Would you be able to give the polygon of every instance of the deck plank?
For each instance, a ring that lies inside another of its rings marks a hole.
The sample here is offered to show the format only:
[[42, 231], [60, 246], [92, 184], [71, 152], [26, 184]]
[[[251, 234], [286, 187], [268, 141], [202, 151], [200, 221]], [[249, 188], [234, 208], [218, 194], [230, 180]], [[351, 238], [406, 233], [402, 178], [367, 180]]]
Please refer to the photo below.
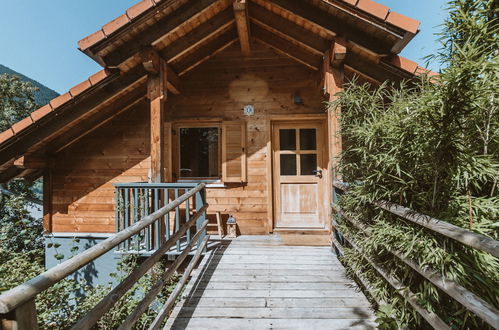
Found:
[[166, 324], [165, 329], [334, 329], [376, 329], [375, 317], [368, 300], [353, 281], [345, 275], [345, 270], [328, 247], [286, 246], [275, 236], [259, 236], [253, 237], [243, 236], [231, 241], [220, 241], [218, 246], [213, 243], [212, 250], [205, 256], [196, 270]]

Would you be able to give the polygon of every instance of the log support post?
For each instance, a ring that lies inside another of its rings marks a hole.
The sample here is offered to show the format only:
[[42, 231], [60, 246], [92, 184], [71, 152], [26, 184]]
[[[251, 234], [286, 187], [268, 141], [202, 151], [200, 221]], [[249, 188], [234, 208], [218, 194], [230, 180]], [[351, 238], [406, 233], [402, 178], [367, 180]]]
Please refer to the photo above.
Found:
[[[324, 93], [327, 97], [327, 101], [332, 102], [337, 99], [337, 93], [343, 91], [344, 73], [343, 62], [347, 54], [346, 42], [343, 38], [337, 37], [329, 49], [325, 54], [324, 59], [323, 73]], [[329, 109], [328, 114], [328, 144], [329, 154], [328, 171], [332, 180], [339, 179], [337, 172], [337, 168], [339, 161], [342, 148], [342, 142], [340, 132], [340, 122], [339, 118], [341, 114], [341, 108], [337, 107]]]
[[150, 182], [157, 183], [163, 182], [165, 178], [165, 136], [164, 132], [165, 110], [167, 95], [167, 88], [168, 84], [167, 75], [168, 70], [166, 62], [162, 59], [154, 49], [150, 48], [145, 50], [142, 55], [142, 60], [144, 68], [148, 71], [147, 95], [150, 102], [150, 154], [151, 158], [150, 175]]

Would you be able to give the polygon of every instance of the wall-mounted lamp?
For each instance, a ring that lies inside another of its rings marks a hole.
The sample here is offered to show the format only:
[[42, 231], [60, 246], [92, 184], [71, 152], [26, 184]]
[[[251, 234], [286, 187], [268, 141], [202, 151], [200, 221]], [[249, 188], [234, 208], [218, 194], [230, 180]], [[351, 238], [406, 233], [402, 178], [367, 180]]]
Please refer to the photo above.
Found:
[[231, 214], [227, 220], [227, 237], [230, 238], [236, 238], [237, 236], [237, 225], [236, 220]]

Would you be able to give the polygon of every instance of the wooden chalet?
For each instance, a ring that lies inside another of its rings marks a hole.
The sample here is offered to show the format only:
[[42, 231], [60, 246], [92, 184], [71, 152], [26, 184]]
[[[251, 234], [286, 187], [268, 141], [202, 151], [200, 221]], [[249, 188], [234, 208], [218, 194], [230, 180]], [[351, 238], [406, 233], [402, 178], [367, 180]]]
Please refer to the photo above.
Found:
[[56, 235], [99, 237], [116, 231], [116, 184], [144, 182], [155, 183], [205, 183], [209, 218], [214, 219], [218, 211], [225, 221], [230, 215], [236, 219], [239, 235], [277, 233], [322, 235], [329, 238], [331, 232], [330, 209], [334, 165], [341, 150], [337, 113], [326, 112], [325, 101], [333, 100], [346, 81], [357, 75], [361, 81], [378, 84], [386, 80], [400, 81], [426, 71], [415, 63], [397, 55], [418, 32], [419, 22], [370, 0], [143, 0], [78, 43], [80, 49], [104, 68], [0, 134], [0, 183], [18, 177], [33, 180], [43, 176], [44, 196], [44, 225], [46, 232]]

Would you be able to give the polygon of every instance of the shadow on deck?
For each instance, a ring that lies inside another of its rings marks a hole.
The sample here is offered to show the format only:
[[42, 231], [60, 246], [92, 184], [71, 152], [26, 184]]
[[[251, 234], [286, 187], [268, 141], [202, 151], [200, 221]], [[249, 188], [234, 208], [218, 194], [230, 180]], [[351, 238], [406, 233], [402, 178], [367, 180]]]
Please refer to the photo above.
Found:
[[192, 277], [180, 301], [167, 322], [165, 329], [355, 329], [371, 329], [376, 327], [374, 314], [367, 299], [352, 280], [346, 277], [344, 268], [328, 247], [310, 246], [285, 246], [279, 236], [241, 236], [236, 239], [218, 241], [205, 256]]

